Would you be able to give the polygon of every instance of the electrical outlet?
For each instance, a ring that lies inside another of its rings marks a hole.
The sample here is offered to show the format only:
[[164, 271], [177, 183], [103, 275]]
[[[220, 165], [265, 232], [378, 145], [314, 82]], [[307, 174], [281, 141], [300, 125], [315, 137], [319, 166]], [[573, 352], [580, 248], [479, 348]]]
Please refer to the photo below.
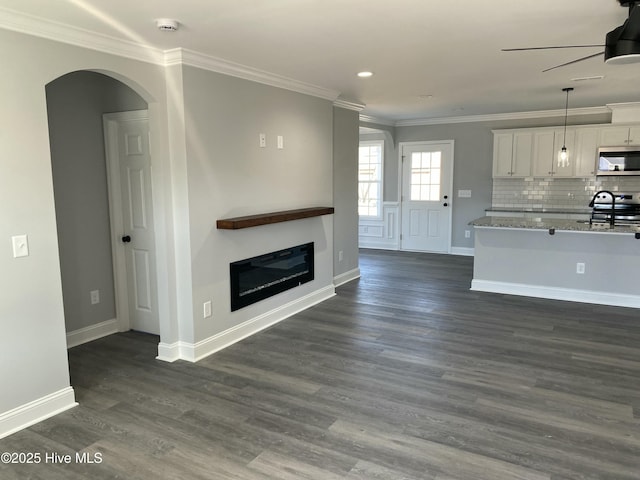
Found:
[[471, 234], [470, 230], [465, 230], [465, 238], [470, 238]]
[[579, 274], [584, 274], [585, 272], [585, 263], [578, 262], [576, 265], [576, 273]]
[[266, 146], [266, 134], [264, 133], [260, 133], [259, 136], [259, 144], [260, 148], [265, 148]]
[[100, 303], [100, 294], [99, 290], [94, 290], [90, 292], [90, 296], [91, 304], [94, 305]]
[[211, 301], [207, 301], [203, 303], [203, 318], [208, 318], [212, 316], [212, 303]]
[[344, 251], [339, 251], [339, 256], [338, 254], [339, 259], [338, 257], [339, 262], [342, 262], [344, 257], [343, 252]]

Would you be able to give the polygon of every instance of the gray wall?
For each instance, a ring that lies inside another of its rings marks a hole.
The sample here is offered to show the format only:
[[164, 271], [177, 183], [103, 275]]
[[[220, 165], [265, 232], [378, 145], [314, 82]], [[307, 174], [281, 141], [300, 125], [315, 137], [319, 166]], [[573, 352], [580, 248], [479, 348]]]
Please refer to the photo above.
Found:
[[[358, 266], [358, 211], [357, 202], [358, 167], [359, 117], [358, 112], [335, 107], [333, 111], [333, 165], [334, 171], [333, 192], [335, 212], [334, 217], [334, 277], [356, 270]], [[339, 251], [343, 251], [343, 260], [339, 260]]]
[[[333, 204], [333, 105], [330, 101], [191, 67], [183, 67], [182, 72], [184, 100], [190, 247], [193, 290], [193, 341], [200, 341], [333, 284], [333, 219], [331, 215], [238, 230], [216, 230], [216, 219]], [[235, 312], [230, 312], [230, 291], [229, 266], [232, 262], [311, 241], [315, 243], [316, 269], [313, 281]], [[202, 319], [203, 301], [213, 301], [213, 318]], [[267, 148], [259, 148], [259, 133], [266, 133]], [[276, 149], [276, 138], [279, 134], [284, 137], [284, 149]]]
[[[170, 191], [162, 193], [163, 178], [168, 178], [166, 99], [166, 85], [163, 67], [0, 29], [0, 53], [10, 67], [0, 77], [0, 90], [3, 99], [0, 114], [0, 236], [2, 246], [0, 250], [0, 321], [2, 328], [0, 339], [0, 365], [15, 365], [15, 368], [0, 368], [0, 435], [24, 424], [73, 406], [74, 395], [69, 383], [63, 302], [54, 198], [45, 86], [57, 78], [71, 72], [98, 68], [124, 79], [149, 102], [151, 123], [157, 134], [151, 139], [156, 153], [154, 186], [165, 204], [171, 204]], [[28, 234], [30, 251], [27, 257], [14, 259], [11, 250], [11, 236]], [[171, 231], [161, 231], [168, 224], [160, 221], [155, 223], [163, 234], [165, 252], [169, 252]], [[175, 302], [166, 288], [160, 295]], [[38, 402], [36, 409], [31, 402]]]
[[[53, 178], [66, 330], [73, 331], [115, 318], [114, 287], [106, 169], [102, 115], [111, 112], [146, 109], [147, 103], [130, 88], [118, 81], [98, 73], [84, 71], [68, 74], [48, 84], [46, 88], [52, 170]], [[93, 290], [100, 290], [100, 303], [92, 306], [89, 293]]]

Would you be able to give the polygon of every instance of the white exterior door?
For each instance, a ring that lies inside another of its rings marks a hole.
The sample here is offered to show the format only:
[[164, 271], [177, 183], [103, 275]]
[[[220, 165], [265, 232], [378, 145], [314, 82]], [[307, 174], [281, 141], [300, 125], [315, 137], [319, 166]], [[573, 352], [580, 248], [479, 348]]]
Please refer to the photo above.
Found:
[[157, 310], [157, 300], [155, 250], [151, 188], [148, 116], [146, 111], [139, 111], [104, 115], [107, 157], [109, 169], [109, 186], [112, 227], [112, 236], [116, 285], [116, 303], [118, 319], [121, 330], [131, 329], [148, 333], [159, 334], [159, 320]]
[[431, 142], [401, 145], [402, 167], [401, 221], [402, 225], [401, 250], [421, 251], [447, 253], [450, 249], [453, 157], [453, 141]]

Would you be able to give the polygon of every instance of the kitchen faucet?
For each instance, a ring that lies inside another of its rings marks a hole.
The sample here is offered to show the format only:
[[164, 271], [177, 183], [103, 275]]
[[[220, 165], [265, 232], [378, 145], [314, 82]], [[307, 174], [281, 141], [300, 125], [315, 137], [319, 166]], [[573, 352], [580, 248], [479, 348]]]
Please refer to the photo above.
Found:
[[590, 207], [594, 207], [595, 200], [599, 195], [603, 193], [607, 194], [611, 196], [611, 213], [609, 222], [610, 224], [610, 228], [613, 228], [615, 225], [615, 195], [611, 191], [605, 190], [600, 191], [596, 192], [588, 206]]

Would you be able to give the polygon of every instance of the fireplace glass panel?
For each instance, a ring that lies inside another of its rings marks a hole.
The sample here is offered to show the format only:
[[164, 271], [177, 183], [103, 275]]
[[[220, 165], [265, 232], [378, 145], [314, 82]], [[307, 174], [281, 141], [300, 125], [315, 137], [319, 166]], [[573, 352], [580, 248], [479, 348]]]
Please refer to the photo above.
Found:
[[302, 245], [231, 263], [230, 268], [231, 292], [231, 310], [234, 311], [310, 281], [314, 279], [314, 243], [308, 243]]

